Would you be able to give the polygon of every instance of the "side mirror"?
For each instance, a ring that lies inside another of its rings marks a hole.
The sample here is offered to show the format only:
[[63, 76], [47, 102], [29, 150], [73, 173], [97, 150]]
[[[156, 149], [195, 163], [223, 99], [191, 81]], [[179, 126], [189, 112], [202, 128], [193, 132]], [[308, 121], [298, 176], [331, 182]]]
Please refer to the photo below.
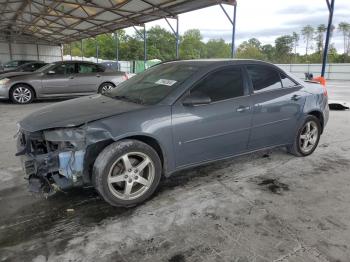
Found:
[[183, 100], [182, 104], [185, 106], [189, 106], [204, 105], [209, 104], [211, 103], [211, 99], [210, 97], [199, 92], [195, 92], [189, 95]]
[[49, 75], [56, 74], [54, 73], [56, 72], [51, 70], [46, 73]]

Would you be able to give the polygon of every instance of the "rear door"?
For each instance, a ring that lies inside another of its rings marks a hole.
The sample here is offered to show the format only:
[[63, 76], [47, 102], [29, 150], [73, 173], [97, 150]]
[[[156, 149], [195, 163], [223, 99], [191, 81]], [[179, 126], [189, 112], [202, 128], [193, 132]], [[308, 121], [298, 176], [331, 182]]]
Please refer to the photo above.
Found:
[[247, 147], [252, 115], [250, 108], [250, 98], [245, 83], [245, 77], [240, 67], [236, 66], [231, 66], [211, 73], [192, 87], [188, 94], [195, 92], [199, 92], [210, 97], [212, 101], [210, 104], [194, 106], [184, 106], [182, 102], [186, 95], [173, 106], [172, 113], [173, 136], [177, 167], [218, 159], [245, 151]]
[[42, 77], [42, 94], [47, 95], [64, 95], [74, 93], [74, 92], [71, 88], [72, 83], [76, 72], [75, 67], [75, 63], [60, 63], [55, 67], [53, 68]]
[[266, 65], [247, 65], [246, 68], [251, 81], [253, 109], [253, 115], [251, 135], [249, 145], [250, 150], [266, 147], [291, 143], [294, 136], [299, 118], [301, 114], [305, 99], [301, 90], [302, 87], [289, 78], [281, 71], [274, 67]]
[[74, 90], [74, 92], [81, 93], [92, 93], [97, 92], [98, 85], [99, 83], [99, 79], [101, 78], [100, 71], [98, 65], [87, 63], [77, 63], [77, 73], [74, 78], [72, 82], [72, 90]]

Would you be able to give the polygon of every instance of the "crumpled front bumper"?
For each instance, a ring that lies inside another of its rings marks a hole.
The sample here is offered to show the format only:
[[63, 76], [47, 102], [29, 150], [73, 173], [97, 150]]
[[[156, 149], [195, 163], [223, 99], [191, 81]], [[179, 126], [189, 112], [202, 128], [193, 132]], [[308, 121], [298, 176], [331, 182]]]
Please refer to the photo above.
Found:
[[18, 153], [15, 155], [20, 156], [20, 158], [25, 177], [29, 182], [29, 191], [50, 195], [58, 191], [65, 190], [74, 187], [83, 185], [82, 177], [84, 166], [84, 162], [85, 150], [72, 150], [62, 151], [60, 150], [43, 153], [43, 152], [37, 153], [35, 144], [38, 138], [37, 135], [33, 136], [19, 132], [17, 139], [17, 145]]

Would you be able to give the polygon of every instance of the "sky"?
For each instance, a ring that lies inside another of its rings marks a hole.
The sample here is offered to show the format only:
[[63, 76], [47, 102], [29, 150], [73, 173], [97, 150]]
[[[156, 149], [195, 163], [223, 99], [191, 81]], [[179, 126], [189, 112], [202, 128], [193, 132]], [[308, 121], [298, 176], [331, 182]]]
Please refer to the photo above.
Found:
[[[276, 37], [286, 34], [290, 34], [294, 31], [300, 34], [301, 28], [308, 24], [315, 27], [322, 23], [327, 25], [328, 19], [328, 10], [326, 0], [238, 0], [237, 10], [236, 43], [238, 45], [245, 40], [254, 37], [258, 38], [263, 44], [273, 44]], [[180, 15], [180, 33], [182, 34], [189, 29], [199, 29], [203, 36], [204, 41], [223, 38], [227, 42], [231, 42], [232, 28], [230, 23], [219, 6], [211, 7], [187, 13]], [[333, 24], [337, 27], [338, 23], [344, 21], [350, 23], [350, 0], [335, 0], [335, 8]], [[332, 40], [339, 53], [343, 51], [343, 40], [342, 35], [337, 29]], [[147, 28], [158, 25], [166, 29], [170, 30], [168, 24], [163, 20], [153, 22], [146, 24]], [[301, 36], [298, 52], [305, 53], [305, 44]], [[233, 6], [223, 5], [230, 15], [233, 14]], [[127, 33], [133, 33], [133, 29], [128, 29]]]

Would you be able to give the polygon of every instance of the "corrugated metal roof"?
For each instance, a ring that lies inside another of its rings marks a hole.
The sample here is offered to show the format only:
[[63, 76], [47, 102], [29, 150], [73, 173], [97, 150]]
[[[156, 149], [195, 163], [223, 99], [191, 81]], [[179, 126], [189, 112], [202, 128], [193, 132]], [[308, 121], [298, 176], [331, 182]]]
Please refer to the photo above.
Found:
[[0, 37], [22, 36], [58, 43], [66, 43], [101, 34], [112, 32], [118, 29], [139, 25], [166, 17], [175, 17], [179, 14], [222, 3], [225, 4], [232, 4], [234, 0], [0, 0]]

